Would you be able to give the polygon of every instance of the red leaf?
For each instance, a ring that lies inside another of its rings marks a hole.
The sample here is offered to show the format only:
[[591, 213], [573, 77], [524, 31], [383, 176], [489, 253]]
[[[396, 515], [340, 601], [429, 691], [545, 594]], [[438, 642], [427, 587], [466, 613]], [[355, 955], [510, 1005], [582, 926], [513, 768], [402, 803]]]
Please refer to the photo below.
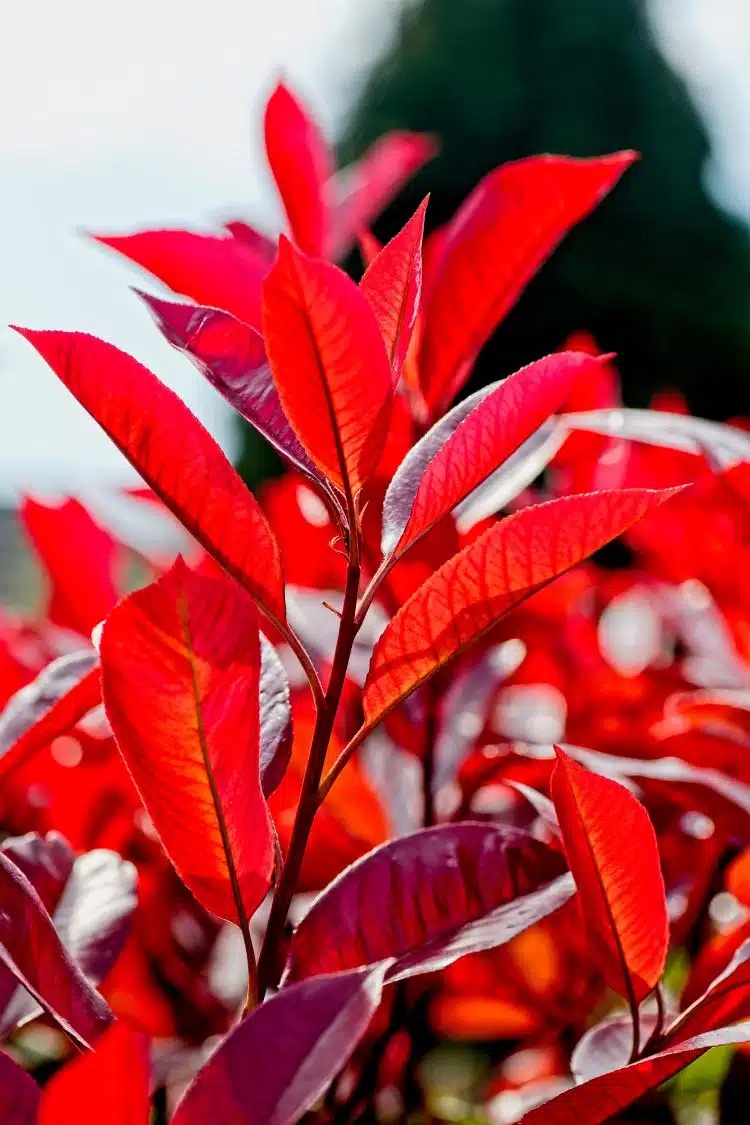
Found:
[[414, 330], [421, 297], [422, 275], [422, 259], [421, 252], [427, 199], [425, 199], [414, 215], [403, 228], [377, 255], [369, 264], [360, 285], [374, 313], [383, 336], [395, 386], [398, 382]]
[[385, 629], [375, 647], [364, 691], [363, 703], [367, 727], [372, 726], [432, 674], [490, 628], [514, 606], [624, 531], [627, 527], [674, 494], [674, 489], [658, 491], [632, 489], [570, 497], [527, 508], [492, 526], [444, 565], [413, 594]]
[[47, 505], [25, 496], [20, 509], [21, 520], [51, 583], [51, 601], [49, 616], [53, 623], [76, 630], [87, 637], [114, 605], [118, 596], [114, 581], [114, 567], [118, 546], [106, 530], [98, 526], [80, 502], [70, 498], [60, 505]]
[[[565, 869], [561, 856], [525, 833], [493, 825], [466, 822], [423, 830], [382, 845], [352, 865], [320, 895], [293, 933], [286, 978], [292, 981], [397, 958], [386, 979], [397, 979], [443, 968], [465, 954], [501, 945], [572, 897], [572, 882], [558, 880], [537, 896], [530, 893], [549, 883]], [[367, 903], [379, 904], [374, 912]]]
[[181, 230], [149, 230], [126, 235], [94, 235], [94, 239], [134, 262], [160, 281], [175, 293], [189, 298], [200, 304], [222, 309], [255, 328], [260, 327], [262, 282], [271, 264], [263, 253], [234, 237], [204, 234]]
[[105, 622], [101, 640], [103, 702], [118, 746], [169, 857], [188, 888], [207, 909], [234, 922], [252, 915], [269, 887], [274, 861], [272, 827], [261, 789], [259, 759], [259, 696], [260, 650], [257, 617], [252, 601], [229, 579], [199, 576], [179, 559], [165, 577], [124, 599]]
[[246, 586], [272, 619], [284, 620], [283, 582], [278, 548], [261, 509], [214, 440], [179, 398], [136, 360], [103, 341], [85, 334], [17, 329], [32, 344], [170, 510], [226, 570]]
[[433, 413], [450, 401], [464, 382], [482, 346], [519, 297], [524, 288], [571, 227], [585, 217], [613, 187], [635, 157], [631, 151], [588, 161], [556, 156], [539, 156], [503, 165], [486, 176], [471, 193], [445, 230], [436, 279], [431, 284], [425, 312], [426, 325], [421, 356], [421, 373], [424, 396]]
[[204, 1125], [211, 1120], [226, 1125], [295, 1125], [327, 1089], [333, 1079], [346, 1064], [366, 1029], [380, 1001], [383, 971], [383, 967], [319, 977], [282, 989], [275, 997], [258, 1007], [230, 1033], [199, 1073], [175, 1111], [172, 1125]]
[[147, 1036], [118, 1022], [100, 1039], [95, 1052], [71, 1060], [47, 1083], [41, 1097], [39, 1125], [148, 1125], [150, 1118], [150, 1056]]
[[37, 1125], [40, 1091], [35, 1081], [15, 1062], [6, 1054], [0, 1052], [0, 1121], [5, 1125]]
[[328, 256], [335, 259], [343, 257], [363, 229], [368, 228], [390, 201], [424, 164], [434, 156], [438, 147], [436, 139], [430, 135], [397, 130], [387, 133], [376, 140], [359, 161], [346, 167], [335, 175], [328, 188], [336, 198], [330, 218], [331, 226]]
[[289, 684], [283, 664], [272, 644], [265, 636], [261, 635], [261, 665], [259, 685], [259, 764], [263, 794], [267, 797], [276, 789], [283, 777], [291, 756], [293, 733], [293, 726]]
[[268, 358], [285, 413], [311, 458], [337, 487], [356, 494], [375, 471], [386, 440], [393, 392], [386, 350], [378, 325], [363, 293], [338, 267], [305, 257], [282, 237], [278, 259], [264, 286], [264, 328]]
[[82, 972], [64, 948], [36, 891], [20, 870], [4, 853], [0, 852], [0, 962], [77, 1044], [84, 1047], [94, 1042], [111, 1023], [112, 1015], [106, 1003], [87, 981]]
[[283, 203], [293, 240], [303, 252], [319, 258], [324, 256], [327, 231], [327, 215], [325, 195], [325, 185], [333, 169], [330, 152], [315, 123], [301, 104], [287, 87], [279, 83], [267, 103], [265, 114], [265, 141], [267, 157]]
[[669, 921], [656, 837], [647, 812], [637, 799], [621, 784], [590, 772], [557, 748], [557, 763], [551, 779], [551, 793], [560, 823], [563, 845], [578, 889], [583, 917], [602, 964], [607, 981], [616, 992], [639, 1004], [656, 986], [664, 969], [669, 942]]
[[9, 837], [0, 846], [0, 850], [10, 857], [36, 890], [46, 911], [51, 914], [55, 911], [66, 883], [70, 876], [75, 860], [75, 853], [62, 835], [52, 830], [44, 837], [32, 831], [20, 837]]
[[442, 418], [409, 452], [396, 473], [386, 493], [383, 511], [383, 554], [397, 556], [465, 498], [508, 458], [554, 413], [563, 407], [575, 384], [590, 377], [601, 361], [581, 353], [563, 352], [548, 356], [523, 368], [500, 383], [477, 392]]
[[11, 773], [26, 763], [40, 750], [44, 749], [55, 738], [66, 733], [101, 702], [100, 676], [97, 657], [92, 649], [62, 657], [48, 665], [33, 682], [20, 689], [8, 702], [0, 717], [0, 780], [7, 779]]

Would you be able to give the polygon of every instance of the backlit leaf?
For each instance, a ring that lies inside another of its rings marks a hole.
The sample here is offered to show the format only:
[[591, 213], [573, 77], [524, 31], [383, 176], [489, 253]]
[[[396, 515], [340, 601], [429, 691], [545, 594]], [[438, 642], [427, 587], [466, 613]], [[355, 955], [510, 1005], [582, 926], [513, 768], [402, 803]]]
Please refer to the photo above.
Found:
[[147, 1036], [118, 1021], [101, 1039], [94, 1052], [71, 1060], [61, 1068], [45, 1086], [41, 1100], [38, 1125], [148, 1125], [150, 1118], [150, 1060]]

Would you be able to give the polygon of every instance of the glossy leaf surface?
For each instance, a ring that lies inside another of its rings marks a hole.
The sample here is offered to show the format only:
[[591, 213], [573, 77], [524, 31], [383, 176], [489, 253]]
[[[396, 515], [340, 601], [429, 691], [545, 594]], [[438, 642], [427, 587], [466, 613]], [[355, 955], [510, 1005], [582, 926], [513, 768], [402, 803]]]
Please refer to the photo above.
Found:
[[595, 410], [565, 415], [563, 421], [572, 429], [643, 442], [698, 455], [708, 452], [721, 468], [725, 469], [750, 460], [750, 434], [736, 427], [691, 416], [652, 410], [618, 408], [608, 410]]
[[494, 625], [500, 617], [531, 594], [624, 531], [630, 525], [674, 494], [674, 490], [631, 489], [565, 498], [520, 511], [493, 526], [443, 566], [415, 592], [389, 624], [376, 645], [363, 695], [366, 724], [372, 725], [439, 668]]
[[101, 340], [81, 333], [22, 331], [25, 336], [84, 407], [93, 416], [154, 492], [215, 559], [247, 588], [269, 613], [281, 620], [284, 616], [283, 586], [278, 549], [267, 522], [255, 500], [211, 436], [176, 395], [136, 360]]
[[291, 756], [293, 729], [289, 684], [283, 664], [270, 641], [261, 634], [261, 665], [259, 687], [259, 705], [260, 745], [259, 750], [261, 783], [264, 796], [268, 797], [281, 781]]
[[260, 651], [257, 617], [249, 596], [228, 579], [198, 576], [179, 560], [163, 578], [123, 600], [106, 621], [101, 638], [102, 679], [105, 708], [122, 755], [170, 859], [189, 889], [207, 909], [233, 922], [252, 914], [268, 890], [274, 861], [271, 822], [261, 790], [259, 766], [259, 697]]
[[365, 1031], [380, 1001], [384, 967], [314, 978], [285, 988], [246, 1018], [228, 1036], [200, 1072], [178, 1106], [173, 1121], [175, 1125], [203, 1125], [210, 1120], [222, 1121], [222, 1125], [295, 1125], [316, 1102], [348, 1060]]
[[617, 992], [640, 1003], [654, 988], [663, 974], [669, 942], [669, 921], [656, 837], [645, 808], [623, 785], [589, 771], [559, 750], [550, 790], [559, 819], [563, 844], [578, 889], [583, 917], [610, 985]]
[[285, 413], [313, 461], [338, 488], [356, 494], [373, 474], [385, 443], [393, 394], [390, 370], [383, 340], [373, 313], [360, 289], [337, 267], [305, 257], [282, 238], [277, 261], [264, 286], [264, 332], [270, 365]]

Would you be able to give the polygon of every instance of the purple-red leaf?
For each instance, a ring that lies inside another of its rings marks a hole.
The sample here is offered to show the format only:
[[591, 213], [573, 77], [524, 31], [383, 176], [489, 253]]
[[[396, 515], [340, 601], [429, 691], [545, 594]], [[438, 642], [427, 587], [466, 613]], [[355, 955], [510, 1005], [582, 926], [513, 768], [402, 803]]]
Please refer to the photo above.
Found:
[[583, 919], [611, 987], [630, 1000], [633, 1007], [654, 989], [663, 972], [669, 943], [669, 920], [656, 836], [645, 808], [623, 785], [589, 771], [558, 749], [556, 766], [551, 779], [551, 793], [559, 819], [563, 845], [578, 889]]
[[116, 251], [141, 267], [176, 293], [204, 305], [223, 309], [248, 324], [260, 327], [262, 282], [271, 264], [266, 255], [231, 235], [210, 235], [181, 230], [149, 230], [126, 235], [94, 235], [96, 241]]
[[0, 1122], [4, 1125], [37, 1125], [40, 1094], [40, 1090], [35, 1081], [15, 1062], [7, 1055], [0, 1052]]
[[215, 559], [251, 592], [271, 618], [284, 620], [283, 582], [278, 547], [260, 507], [211, 436], [178, 397], [137, 361], [111, 345], [86, 334], [19, 329], [102, 428], [162, 501]]
[[165, 849], [181, 878], [200, 902], [212, 912], [237, 923], [251, 916], [268, 891], [274, 864], [273, 833], [260, 782], [259, 715], [260, 648], [257, 616], [252, 601], [238, 585], [223, 577], [207, 577], [191, 572], [180, 558], [165, 576], [121, 601], [105, 623], [100, 644], [104, 704], [116, 741]]
[[537, 590], [618, 535], [675, 493], [674, 489], [663, 490], [631, 489], [574, 496], [525, 509], [497, 523], [446, 563], [417, 590], [390, 622], [375, 646], [363, 699], [366, 724], [371, 727], [438, 669], [494, 625], [500, 617]]
[[186, 353], [205, 377], [242, 416], [290, 463], [326, 494], [332, 504], [339, 510], [340, 504], [334, 491], [299, 441], [284, 412], [267, 360], [263, 339], [258, 331], [220, 310], [164, 301], [144, 293], [138, 293], [148, 306], [164, 336], [175, 348]]
[[348, 1061], [380, 1003], [384, 966], [373, 969], [361, 969], [307, 980], [281, 990], [275, 997], [258, 1007], [233, 1030], [201, 1070], [176, 1109], [172, 1125], [204, 1125], [211, 1120], [227, 1125], [294, 1125], [314, 1105]]
[[264, 286], [264, 332], [269, 362], [285, 414], [313, 461], [340, 490], [356, 494], [373, 474], [383, 450], [391, 412], [393, 389], [385, 346], [374, 315], [363, 293], [338, 267], [306, 257], [282, 237], [277, 261]]
[[414, 215], [403, 228], [371, 261], [359, 285], [373, 310], [383, 336], [395, 386], [398, 382], [416, 324], [422, 288], [422, 243], [427, 199], [425, 199]]
[[564, 406], [575, 383], [585, 380], [601, 361], [585, 353], [559, 352], [548, 356], [523, 368], [500, 383], [476, 393], [440, 420], [409, 452], [393, 478], [384, 500], [382, 548], [384, 555], [400, 554], [464, 499], [508, 458], [554, 413]]
[[282, 779], [291, 756], [293, 727], [289, 685], [285, 669], [274, 647], [265, 636], [261, 635], [261, 665], [259, 687], [260, 771], [262, 788], [265, 798], [271, 795]]
[[501, 945], [567, 901], [573, 894], [572, 880], [557, 878], [565, 868], [561, 856], [524, 832], [495, 825], [468, 822], [422, 830], [382, 845], [353, 864], [320, 895], [295, 930], [290, 949], [286, 979], [291, 980], [397, 959], [386, 975], [389, 981], [443, 968], [463, 955]]
[[9, 837], [0, 846], [0, 851], [8, 855], [34, 887], [48, 913], [53, 914], [72, 871], [75, 861], [75, 854], [63, 836], [52, 830], [45, 838], [32, 831], [20, 837]]
[[600, 158], [583, 160], [557, 156], [538, 156], [503, 165], [483, 178], [445, 229], [437, 275], [430, 288], [425, 313], [425, 331], [421, 354], [421, 374], [424, 398], [433, 413], [449, 402], [464, 382], [481, 347], [518, 298], [524, 288], [571, 227], [584, 218], [614, 186], [636, 156], [631, 151]]
[[79, 1046], [87, 1047], [99, 1037], [111, 1022], [112, 1015], [106, 1003], [90, 984], [64, 947], [36, 891], [20, 870], [4, 853], [0, 852], [0, 963], [36, 1000], [39, 1004]]
[[299, 101], [285, 85], [279, 83], [267, 103], [265, 114], [265, 137], [266, 153], [287, 217], [292, 238], [301, 251], [318, 258], [323, 258], [327, 239], [327, 212], [325, 194], [325, 185], [333, 169], [331, 154], [316, 124]]

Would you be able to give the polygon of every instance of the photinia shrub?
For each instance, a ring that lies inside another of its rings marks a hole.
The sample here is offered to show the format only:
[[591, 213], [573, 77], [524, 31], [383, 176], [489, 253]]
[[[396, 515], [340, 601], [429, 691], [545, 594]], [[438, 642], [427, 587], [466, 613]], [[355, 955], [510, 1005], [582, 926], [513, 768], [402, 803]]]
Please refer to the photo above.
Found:
[[[435, 150], [431, 137], [388, 134], [354, 167], [337, 172], [323, 136], [293, 93], [279, 85], [266, 106], [265, 146], [289, 226], [276, 241], [237, 218], [220, 235], [171, 230], [98, 237], [192, 303], [140, 292], [161, 333], [285, 459], [286, 473], [253, 495], [195, 416], [149, 371], [114, 346], [80, 333], [18, 329], [129, 460], [147, 486], [118, 499], [187, 532], [182, 555], [137, 545], [75, 498], [55, 507], [27, 497], [21, 517], [47, 576], [50, 593], [42, 620], [0, 619], [0, 817], [0, 1035], [0, 1121], [15, 1125], [172, 1120], [178, 1125], [290, 1125], [311, 1112], [321, 1121], [469, 1118], [481, 1111], [490, 1121], [597, 1125], [649, 1094], [662, 1109], [675, 1094], [655, 1089], [714, 1046], [750, 1042], [750, 695], [750, 441], [744, 428], [692, 419], [673, 398], [646, 412], [621, 407], [614, 361], [585, 336], [456, 403], [480, 349], [559, 241], [613, 189], [635, 154], [586, 159], [542, 155], [503, 166], [484, 178], [448, 225], [424, 237], [429, 202], [382, 248], [366, 228], [391, 195]], [[454, 1039], [492, 1043], [481, 1078], [447, 1103], [428, 1080], [431, 1047]], [[358, 284], [334, 263], [359, 237], [366, 266]], [[147, 581], [128, 591], [122, 573], [135, 557]], [[602, 550], [619, 538], [624, 564], [613, 567]], [[247, 967], [237, 984], [238, 931]]]

